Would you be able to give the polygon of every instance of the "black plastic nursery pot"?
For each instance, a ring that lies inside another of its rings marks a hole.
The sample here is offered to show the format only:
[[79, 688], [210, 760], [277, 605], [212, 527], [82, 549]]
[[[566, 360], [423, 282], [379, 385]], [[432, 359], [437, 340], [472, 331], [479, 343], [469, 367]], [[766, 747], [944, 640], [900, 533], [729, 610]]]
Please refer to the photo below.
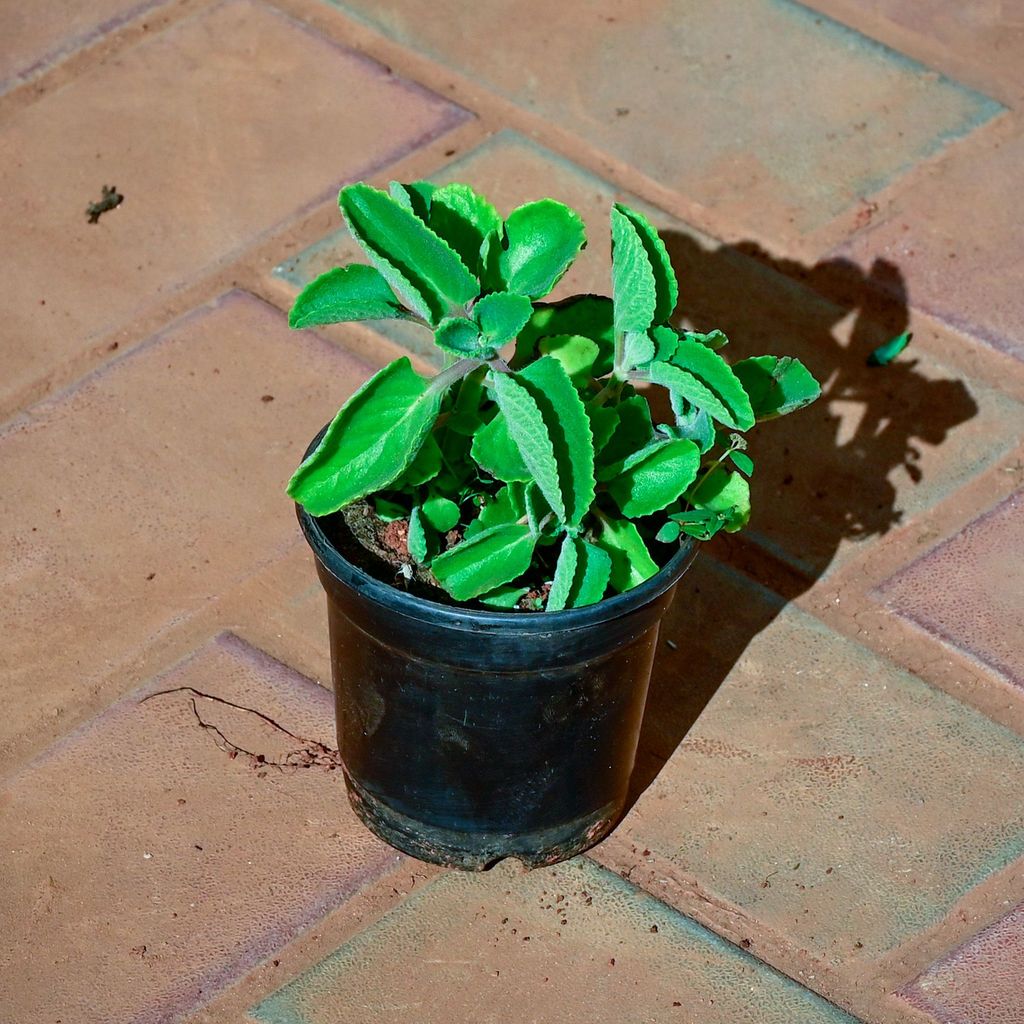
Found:
[[298, 508], [298, 516], [327, 595], [338, 740], [350, 802], [363, 823], [389, 844], [422, 860], [479, 871], [510, 855], [533, 867], [565, 860], [599, 841], [615, 826], [625, 806], [661, 621], [677, 583], [696, 555], [697, 542], [686, 542], [659, 573], [636, 588], [587, 607], [551, 613], [478, 610], [426, 600], [380, 581], [344, 557], [331, 538], [342, 517], [317, 518]]

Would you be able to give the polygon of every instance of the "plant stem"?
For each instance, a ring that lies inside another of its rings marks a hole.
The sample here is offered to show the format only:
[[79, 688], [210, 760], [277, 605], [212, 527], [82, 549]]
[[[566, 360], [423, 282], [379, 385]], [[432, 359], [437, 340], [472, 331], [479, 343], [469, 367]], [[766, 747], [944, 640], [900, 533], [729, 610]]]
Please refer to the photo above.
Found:
[[432, 393], [444, 392], [449, 386], [466, 376], [478, 367], [484, 364], [483, 360], [472, 358], [463, 358], [443, 370], [432, 378], [428, 390]]

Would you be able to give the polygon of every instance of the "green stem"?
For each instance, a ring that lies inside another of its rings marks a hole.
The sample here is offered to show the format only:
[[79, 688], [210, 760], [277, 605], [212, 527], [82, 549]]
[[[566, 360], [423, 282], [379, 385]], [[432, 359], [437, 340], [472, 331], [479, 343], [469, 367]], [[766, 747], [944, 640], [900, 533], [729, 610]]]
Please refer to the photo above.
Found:
[[462, 379], [478, 367], [484, 365], [484, 361], [476, 358], [463, 358], [443, 370], [432, 378], [428, 389], [431, 394], [442, 393], [455, 382]]

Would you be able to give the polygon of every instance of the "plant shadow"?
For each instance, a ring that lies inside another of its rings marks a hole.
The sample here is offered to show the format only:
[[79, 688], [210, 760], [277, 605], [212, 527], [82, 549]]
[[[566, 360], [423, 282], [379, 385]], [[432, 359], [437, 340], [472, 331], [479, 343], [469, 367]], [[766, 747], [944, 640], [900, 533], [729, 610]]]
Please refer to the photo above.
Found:
[[[901, 520], [893, 477], [920, 483], [919, 444], [940, 445], [951, 431], [977, 414], [977, 406], [963, 382], [925, 374], [911, 348], [887, 367], [870, 367], [866, 359], [873, 349], [906, 330], [909, 316], [905, 283], [897, 265], [879, 258], [867, 272], [844, 258], [827, 259], [812, 266], [774, 258], [752, 241], [709, 249], [682, 231], [662, 233], [680, 282], [680, 308], [685, 311], [685, 326], [704, 331], [720, 327], [733, 341], [727, 352], [733, 360], [763, 353], [797, 356], [823, 384], [823, 397], [808, 409], [757, 428], [749, 449], [757, 467], [751, 482], [753, 517], [743, 539], [719, 535], [680, 582], [677, 595], [663, 623], [631, 787], [630, 807], [654, 780], [755, 637], [792, 601], [822, 577], [845, 544], [882, 536]], [[697, 736], [687, 741], [696, 748], [708, 743]]]

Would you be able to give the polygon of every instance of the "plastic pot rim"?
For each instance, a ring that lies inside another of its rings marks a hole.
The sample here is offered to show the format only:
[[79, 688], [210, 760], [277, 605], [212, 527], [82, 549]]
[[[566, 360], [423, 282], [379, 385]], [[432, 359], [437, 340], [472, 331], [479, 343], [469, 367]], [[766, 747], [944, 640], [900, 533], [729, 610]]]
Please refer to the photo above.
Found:
[[[690, 536], [680, 542], [679, 549], [657, 573], [632, 589], [583, 607], [552, 612], [494, 611], [441, 603], [403, 591], [379, 579], [346, 559], [328, 538], [319, 520], [296, 502], [296, 513], [302, 532], [320, 564], [337, 580], [380, 606], [393, 609], [418, 620], [447, 625], [453, 628], [532, 634], [541, 634], [588, 627], [619, 618], [652, 602], [674, 586], [694, 560], [699, 550], [700, 542]], [[327, 429], [326, 424], [307, 448], [306, 457], [311, 453]]]

